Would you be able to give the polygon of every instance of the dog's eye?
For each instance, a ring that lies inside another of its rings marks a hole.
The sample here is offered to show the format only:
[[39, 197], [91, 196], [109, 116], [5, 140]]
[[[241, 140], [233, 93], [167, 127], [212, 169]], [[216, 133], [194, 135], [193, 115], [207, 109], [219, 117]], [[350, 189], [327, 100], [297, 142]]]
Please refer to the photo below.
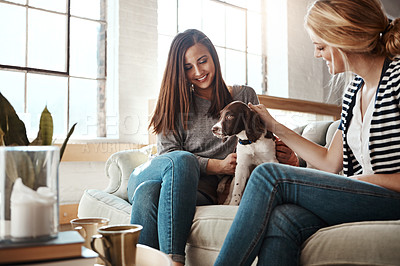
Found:
[[234, 119], [234, 116], [232, 115], [227, 115], [226, 118], [226, 120], [230, 120]]

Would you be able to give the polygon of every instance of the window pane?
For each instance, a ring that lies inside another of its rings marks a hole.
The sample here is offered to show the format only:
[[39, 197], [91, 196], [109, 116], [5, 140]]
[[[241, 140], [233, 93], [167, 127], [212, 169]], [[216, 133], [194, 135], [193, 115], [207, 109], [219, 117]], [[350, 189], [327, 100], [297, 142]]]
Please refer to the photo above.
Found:
[[246, 8], [247, 4], [248, 6], [247, 2], [250, 2], [254, 0], [247, 0], [249, 1], [245, 0], [227, 0], [223, 2], [229, 3], [233, 5], [241, 7]]
[[67, 20], [65, 15], [60, 15], [43, 11], [29, 9], [28, 18], [29, 27], [28, 34], [28, 66], [34, 68], [39, 68], [66, 72], [66, 24]]
[[247, 3], [247, 9], [250, 10], [258, 12], [263, 12], [262, 9], [262, 0], [248, 0]]
[[248, 85], [252, 87], [256, 92], [258, 94], [262, 94], [262, 82], [263, 84], [262, 77], [263, 77], [262, 70], [263, 72], [262, 65], [262, 56], [248, 54]]
[[27, 111], [31, 117], [31, 123], [27, 124], [26, 125], [28, 136], [36, 138], [39, 127], [40, 115], [46, 106], [52, 116], [54, 129], [53, 132], [54, 137], [59, 135], [58, 139], [66, 136], [67, 100], [67, 77], [61, 77], [35, 74], [28, 74], [27, 81]]
[[[29, 5], [31, 6], [49, 10], [54, 11], [61, 12], [65, 13], [66, 11], [67, 4], [66, 0], [29, 0]], [[86, 2], [87, 0], [83, 1]]]
[[26, 4], [26, 0], [9, 0], [7, 1], [20, 4], [24, 4], [25, 5]]
[[159, 83], [157, 84], [161, 84], [161, 82], [164, 72], [166, 65], [168, 54], [173, 37], [161, 35], [159, 35], [158, 38], [158, 71]]
[[260, 55], [262, 54], [262, 38], [261, 21], [261, 17], [258, 13], [250, 12], [248, 14], [248, 37], [247, 44], [248, 52]]
[[22, 113], [24, 110], [24, 94], [25, 74], [21, 72], [5, 71], [0, 71], [0, 91], [7, 99], [11, 104], [17, 113]]
[[206, 1], [204, 4], [204, 9], [205, 19], [203, 19], [203, 31], [210, 39], [214, 45], [225, 46], [225, 6], [221, 4], [214, 1]]
[[2, 40], [0, 42], [0, 64], [19, 66], [25, 67], [26, 24], [26, 9], [23, 7], [16, 6], [8, 4], [0, 3], [0, 35]]
[[177, 13], [177, 0], [160, 0], [162, 1], [158, 1], [158, 30], [159, 34], [171, 35], [175, 35], [177, 31], [177, 19], [176, 21]]
[[178, 21], [179, 32], [182, 32], [187, 29], [201, 29], [201, 25], [202, 17], [201, 15], [202, 1], [196, 0], [179, 0]]
[[245, 11], [237, 8], [226, 7], [226, 19], [227, 23], [226, 32], [226, 46], [230, 48], [245, 51], [246, 47], [246, 32], [245, 27], [246, 29]]
[[74, 137], [77, 138], [82, 137], [80, 138], [97, 137], [97, 80], [90, 80], [71, 78], [70, 81], [70, 122], [69, 129], [74, 123], [78, 123], [75, 129], [74, 133]]
[[70, 8], [71, 12], [71, 15], [88, 18], [98, 20], [104, 20], [105, 18], [105, 13], [100, 11], [103, 9], [101, 8], [105, 6], [105, 1], [103, 0], [71, 0]]
[[218, 47], [216, 47], [216, 49], [219, 59], [220, 62], [222, 75], [225, 81], [226, 81], [226, 54], [225, 56], [226, 49]]
[[96, 78], [98, 77], [103, 78], [105, 75], [105, 60], [104, 62], [105, 54], [105, 28], [100, 23], [76, 18], [71, 18], [71, 37], [70, 46], [71, 50], [70, 57], [70, 74], [74, 76]]
[[238, 84], [246, 84], [246, 66], [245, 55], [244, 53], [231, 50], [227, 49], [226, 52], [226, 80], [227, 84], [231, 85]]

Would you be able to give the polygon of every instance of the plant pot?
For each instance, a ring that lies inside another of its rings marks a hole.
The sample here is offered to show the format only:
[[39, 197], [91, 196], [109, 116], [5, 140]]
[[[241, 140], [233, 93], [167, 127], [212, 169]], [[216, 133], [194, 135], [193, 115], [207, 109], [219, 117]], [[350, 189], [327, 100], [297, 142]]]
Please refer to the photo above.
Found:
[[51, 238], [57, 237], [59, 224], [58, 217], [58, 173], [60, 153], [59, 148], [55, 146], [17, 146], [13, 147], [0, 147], [0, 241], [15, 241], [13, 242], [47, 240]]

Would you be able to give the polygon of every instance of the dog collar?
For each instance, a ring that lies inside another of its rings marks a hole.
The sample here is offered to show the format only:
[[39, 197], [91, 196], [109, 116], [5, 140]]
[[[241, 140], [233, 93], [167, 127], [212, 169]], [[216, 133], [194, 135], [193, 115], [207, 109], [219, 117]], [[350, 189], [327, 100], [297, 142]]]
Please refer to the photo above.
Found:
[[239, 138], [239, 143], [242, 145], [248, 145], [252, 143], [252, 141], [248, 140], [243, 140]]

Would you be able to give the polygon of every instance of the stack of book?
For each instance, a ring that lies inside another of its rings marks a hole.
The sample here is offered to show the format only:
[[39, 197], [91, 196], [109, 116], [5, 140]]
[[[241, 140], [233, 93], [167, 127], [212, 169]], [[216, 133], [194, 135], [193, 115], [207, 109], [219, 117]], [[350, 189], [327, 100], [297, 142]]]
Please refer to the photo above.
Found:
[[84, 240], [78, 232], [74, 231], [66, 231], [64, 232], [59, 232], [57, 238], [46, 241], [34, 242], [10, 242], [0, 243], [0, 264], [3, 265], [29, 265], [34, 266], [44, 265], [48, 266], [79, 265], [94, 265], [98, 254], [82, 246]]

